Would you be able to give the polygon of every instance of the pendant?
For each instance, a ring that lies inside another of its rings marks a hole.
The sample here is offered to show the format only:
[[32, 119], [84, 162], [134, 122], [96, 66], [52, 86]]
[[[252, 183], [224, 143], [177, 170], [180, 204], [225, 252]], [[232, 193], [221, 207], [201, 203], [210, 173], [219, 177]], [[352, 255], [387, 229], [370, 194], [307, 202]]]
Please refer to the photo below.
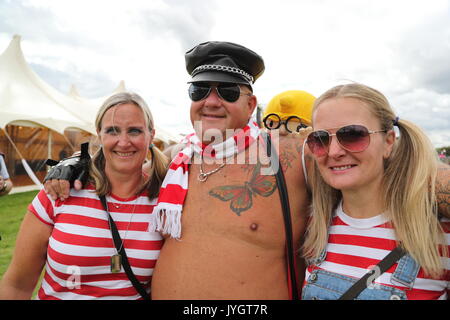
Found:
[[208, 176], [213, 174], [217, 172], [224, 167], [226, 163], [222, 163], [220, 166], [213, 170], [205, 173], [202, 169], [202, 164], [200, 164], [200, 172], [198, 176], [198, 180], [201, 182], [205, 182], [208, 178]]
[[201, 172], [198, 176], [198, 180], [201, 182], [203, 182], [207, 180], [208, 176], [208, 174], [202, 173]]
[[111, 257], [111, 272], [113, 273], [117, 273], [121, 271], [122, 261], [121, 261], [122, 259], [120, 254], [116, 254], [112, 256]]

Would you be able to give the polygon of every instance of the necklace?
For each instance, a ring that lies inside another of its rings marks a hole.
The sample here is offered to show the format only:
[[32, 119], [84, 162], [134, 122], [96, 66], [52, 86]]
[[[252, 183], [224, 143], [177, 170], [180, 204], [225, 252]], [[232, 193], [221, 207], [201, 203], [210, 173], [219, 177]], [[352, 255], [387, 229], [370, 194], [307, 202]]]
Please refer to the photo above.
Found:
[[[133, 202], [133, 208], [131, 216], [126, 230], [125, 235], [121, 241], [121, 245], [119, 249], [117, 249], [114, 243], [114, 238], [113, 241], [114, 247], [116, 250], [116, 254], [112, 255], [111, 257], [110, 264], [111, 272], [113, 273], [117, 273], [121, 271], [122, 263], [122, 257], [120, 253], [119, 253], [122, 249], [124, 247], [124, 243], [126, 239], [130, 225], [134, 215], [136, 206], [136, 205], [138, 198]], [[111, 219], [108, 219], [110, 230], [112, 230], [111, 225], [112, 215], [108, 213]], [[120, 205], [116, 206], [117, 205], [113, 204], [116, 208], [120, 208]], [[108, 207], [107, 208], [108, 204], [106, 201], [106, 208], [109, 212]]]
[[118, 209], [121, 207], [121, 204], [112, 203], [115, 208]]
[[205, 182], [208, 178], [208, 176], [213, 174], [217, 172], [221, 169], [226, 165], [226, 162], [223, 163], [218, 167], [208, 172], [204, 172], [203, 169], [202, 165], [203, 163], [203, 154], [202, 154], [201, 159], [200, 166], [199, 168], [200, 172], [198, 176], [198, 180], [201, 182]]

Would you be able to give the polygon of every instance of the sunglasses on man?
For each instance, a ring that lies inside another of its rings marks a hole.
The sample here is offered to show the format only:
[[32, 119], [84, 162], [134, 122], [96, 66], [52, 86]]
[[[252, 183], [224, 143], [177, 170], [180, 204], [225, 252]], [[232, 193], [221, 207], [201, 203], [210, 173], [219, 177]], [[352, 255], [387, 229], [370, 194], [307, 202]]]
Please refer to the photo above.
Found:
[[212, 89], [215, 89], [219, 97], [223, 100], [231, 103], [237, 101], [241, 95], [253, 96], [251, 93], [242, 93], [239, 85], [231, 83], [220, 83], [217, 85], [212, 85], [208, 83], [192, 83], [189, 87], [188, 91], [190, 99], [195, 102], [207, 98], [211, 92]]
[[380, 130], [372, 131], [361, 125], [350, 125], [339, 128], [334, 134], [332, 134], [326, 130], [319, 130], [311, 132], [308, 136], [306, 141], [310, 150], [315, 156], [320, 157], [328, 154], [332, 137], [336, 135], [337, 141], [342, 148], [350, 152], [355, 153], [364, 151], [370, 145], [370, 135], [376, 133], [383, 132], [387, 132], [387, 130]]

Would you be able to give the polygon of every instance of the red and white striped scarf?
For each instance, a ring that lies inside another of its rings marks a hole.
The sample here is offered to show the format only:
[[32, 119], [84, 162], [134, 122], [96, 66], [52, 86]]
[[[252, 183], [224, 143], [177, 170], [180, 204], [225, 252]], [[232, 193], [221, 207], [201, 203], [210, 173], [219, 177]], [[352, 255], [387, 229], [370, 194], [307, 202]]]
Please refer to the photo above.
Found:
[[181, 217], [183, 206], [188, 189], [189, 165], [194, 154], [195, 153], [203, 157], [213, 158], [218, 160], [227, 158], [235, 155], [248, 148], [251, 144], [257, 140], [260, 133], [260, 130], [256, 122], [251, 119], [245, 128], [237, 130], [234, 135], [223, 142], [216, 144], [204, 145], [194, 132], [183, 139], [181, 143], [186, 144], [185, 148], [176, 156], [170, 164], [168, 171], [161, 187], [157, 205], [154, 210], [154, 214], [155, 220], [151, 231], [159, 231], [172, 237], [178, 239], [181, 237]]

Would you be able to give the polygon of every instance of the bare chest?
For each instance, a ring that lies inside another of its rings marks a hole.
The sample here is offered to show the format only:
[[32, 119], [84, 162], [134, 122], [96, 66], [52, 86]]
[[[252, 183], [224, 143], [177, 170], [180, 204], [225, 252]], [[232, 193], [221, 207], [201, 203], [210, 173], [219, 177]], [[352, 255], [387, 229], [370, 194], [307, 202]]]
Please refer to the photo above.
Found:
[[[272, 248], [284, 245], [284, 224], [279, 195], [275, 177], [267, 174], [259, 164], [244, 165], [234, 164], [228, 164], [216, 172], [208, 176], [206, 181], [199, 181], [200, 168], [199, 164], [191, 164], [189, 178], [189, 189], [182, 214], [183, 238], [200, 235], [205, 236], [220, 236], [224, 239], [234, 239], [234, 241], [242, 241], [266, 248]], [[306, 204], [301, 194], [296, 190], [291, 190], [300, 197], [292, 197], [294, 212], [301, 211], [302, 203]], [[295, 228], [294, 232], [299, 235], [302, 229], [303, 231], [301, 214], [291, 213]], [[203, 171], [208, 172], [217, 168], [217, 164], [203, 166]]]

